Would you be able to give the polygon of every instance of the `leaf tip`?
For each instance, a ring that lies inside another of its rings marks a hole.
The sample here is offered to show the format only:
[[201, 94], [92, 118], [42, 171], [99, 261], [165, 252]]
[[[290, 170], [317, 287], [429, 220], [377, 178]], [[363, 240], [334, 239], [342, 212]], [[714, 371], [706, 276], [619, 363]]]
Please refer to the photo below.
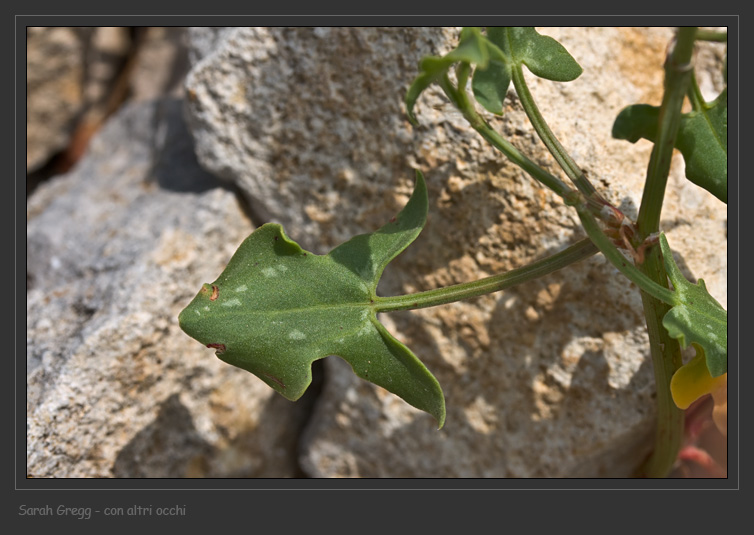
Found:
[[406, 108], [406, 112], [409, 123], [413, 126], [419, 126], [418, 118], [417, 119], [413, 110], [415, 102], [415, 99], [409, 99], [407, 96], [405, 103]]
[[415, 187], [419, 188], [419, 187], [426, 191], [426, 183], [422, 172], [417, 168], [414, 169], [415, 173], [415, 181], [416, 185]]
[[444, 425], [446, 417], [444, 403], [442, 413], [436, 416], [433, 415], [437, 421], [438, 425], [437, 430], [441, 430]]

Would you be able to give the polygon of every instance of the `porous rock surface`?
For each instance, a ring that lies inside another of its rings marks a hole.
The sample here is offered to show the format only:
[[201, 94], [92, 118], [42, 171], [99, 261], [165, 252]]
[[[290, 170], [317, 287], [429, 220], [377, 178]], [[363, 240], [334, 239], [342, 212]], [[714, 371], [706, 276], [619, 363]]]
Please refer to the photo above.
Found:
[[[353, 235], [376, 229], [403, 206], [412, 188], [414, 167], [424, 171], [430, 194], [430, 219], [421, 237], [386, 270], [380, 288], [382, 295], [419, 291], [475, 279], [522, 265], [559, 250], [583, 236], [574, 212], [483, 142], [433, 87], [419, 99], [416, 110], [421, 126], [414, 128], [407, 121], [402, 102], [422, 55], [445, 53], [454, 46], [458, 30], [435, 28], [253, 28], [245, 29], [192, 29], [189, 33], [194, 66], [187, 80], [187, 111], [200, 162], [213, 173], [238, 185], [258, 220], [282, 222], [293, 239], [320, 254]], [[312, 477], [563, 477], [628, 475], [647, 453], [653, 432], [654, 387], [640, 300], [636, 289], [599, 255], [545, 278], [468, 302], [380, 317], [424, 362], [444, 387], [448, 411], [446, 425], [439, 432], [434, 421], [387, 392], [355, 377], [346, 362], [326, 358], [326, 381], [302, 449], [301, 464]], [[585, 69], [575, 82], [557, 83], [526, 77], [551, 127], [597, 187], [630, 216], [635, 218], [651, 146], [644, 141], [634, 145], [611, 138], [612, 121], [625, 105], [642, 102], [660, 104], [664, 54], [673, 32], [662, 28], [544, 28], [541, 32], [559, 38]], [[726, 206], [682, 177], [683, 161], [677, 158], [669, 184], [662, 225], [687, 274], [705, 279], [711, 292], [726, 304]], [[557, 167], [533, 134], [512, 89], [504, 117], [489, 119], [517, 148], [555, 173]], [[702, 73], [705, 90], [718, 81]]]
[[72, 172], [39, 186], [27, 203], [27, 477], [292, 477], [298, 473], [295, 448], [307, 404], [295, 405], [280, 397], [250, 375], [238, 373], [214, 357], [213, 352], [190, 339], [178, 328], [177, 315], [205, 281], [214, 279], [238, 245], [253, 228], [233, 192], [197, 165], [192, 140], [183, 120], [181, 100], [167, 99], [129, 105], [115, 116], [93, 142], [85, 159]]

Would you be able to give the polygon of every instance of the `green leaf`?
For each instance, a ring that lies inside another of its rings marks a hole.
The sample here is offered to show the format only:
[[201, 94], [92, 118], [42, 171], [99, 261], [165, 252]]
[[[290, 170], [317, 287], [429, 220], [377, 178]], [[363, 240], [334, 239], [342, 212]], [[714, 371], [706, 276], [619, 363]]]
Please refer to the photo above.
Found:
[[179, 316], [180, 327], [189, 335], [209, 347], [216, 348], [219, 359], [251, 372], [288, 399], [297, 400], [311, 383], [311, 362], [334, 354], [347, 361], [357, 375], [394, 393], [412, 405], [431, 414], [442, 428], [445, 417], [444, 396], [436, 379], [408, 348], [392, 336], [378, 320], [374, 305], [377, 285], [385, 267], [419, 235], [426, 221], [428, 203], [426, 185], [418, 170], [415, 189], [408, 203], [396, 217], [375, 232], [356, 236], [322, 256], [305, 251], [287, 236], [279, 224], [263, 224], [244, 241], [216, 281], [206, 284]]
[[486, 39], [482, 36], [479, 28], [466, 27], [462, 29], [458, 47], [446, 55], [445, 58], [454, 62], [464, 62], [475, 65], [486, 67], [490, 54], [487, 45]]
[[552, 38], [540, 34], [533, 28], [488, 28], [486, 37], [478, 28], [463, 28], [458, 47], [443, 57], [425, 57], [420, 63], [420, 72], [408, 90], [405, 100], [407, 112], [411, 123], [418, 124], [412, 110], [420, 94], [430, 85], [444, 76], [454, 63], [463, 62], [476, 67], [472, 79], [472, 90], [476, 99], [485, 109], [497, 115], [502, 115], [504, 101], [511, 79], [511, 66], [524, 64], [536, 75], [553, 81], [570, 81], [582, 74], [582, 68], [561, 44]]
[[706, 364], [712, 378], [717, 377], [727, 372], [727, 311], [709, 294], [702, 278], [695, 284], [690, 283], [680, 271], [675, 262], [665, 236], [661, 233], [660, 242], [664, 263], [669, 278], [673, 285], [678, 302], [666, 314], [663, 319], [663, 324], [671, 337], [678, 339], [683, 349], [693, 343], [702, 347], [706, 356]]
[[458, 46], [443, 57], [433, 56], [426, 56], [419, 63], [419, 74], [414, 80], [408, 90], [405, 99], [406, 110], [411, 123], [416, 125], [418, 122], [413, 112], [416, 101], [422, 92], [434, 82], [445, 76], [451, 66], [456, 63], [463, 62], [473, 65], [478, 65], [482, 68], [486, 68], [490, 59], [502, 60], [502, 55], [481, 33], [478, 28], [462, 28]]
[[[701, 104], [701, 108], [682, 115], [675, 147], [682, 153], [686, 167], [685, 174], [689, 180], [710, 192], [722, 201], [727, 203], [727, 88], [713, 102]], [[660, 108], [644, 104], [631, 105], [621, 111], [613, 125], [612, 134], [614, 138], [627, 140], [634, 143], [642, 137], [654, 143], [657, 133]]]
[[498, 27], [487, 29], [487, 38], [501, 49], [503, 53], [510, 62], [517, 65], [523, 64], [534, 74], [539, 77], [554, 81], [571, 81], [579, 77], [584, 70], [565, 48], [553, 38], [539, 34], [534, 27]]
[[653, 142], [657, 134], [659, 113], [659, 107], [643, 104], [629, 105], [621, 111], [614, 122], [612, 130], [612, 138], [626, 140], [632, 143], [636, 143], [639, 139], [643, 138]]
[[494, 114], [499, 115], [503, 115], [503, 103], [512, 79], [509, 64], [492, 59], [486, 69], [479, 67], [476, 68], [472, 77], [472, 90], [476, 99], [485, 109]]
[[436, 76], [432, 73], [425, 71], [421, 71], [419, 75], [414, 79], [406, 94], [405, 101], [406, 111], [410, 122], [415, 125], [418, 125], [418, 121], [413, 111], [413, 109], [418, 98], [429, 86], [442, 76], [442, 73]]
[[565, 48], [552, 38], [540, 34], [532, 27], [492, 27], [487, 29], [488, 49], [501, 51], [502, 59], [492, 59], [487, 67], [477, 66], [472, 79], [472, 87], [475, 98], [483, 107], [493, 114], [502, 115], [504, 102], [512, 77], [511, 69], [517, 65], [526, 65], [532, 73], [543, 78], [556, 81], [569, 81], [575, 79], [582, 73], [582, 69]]
[[683, 115], [676, 145], [683, 155], [686, 165], [686, 176], [689, 180], [705, 189], [727, 204], [727, 88], [712, 103], [703, 103], [700, 109]]

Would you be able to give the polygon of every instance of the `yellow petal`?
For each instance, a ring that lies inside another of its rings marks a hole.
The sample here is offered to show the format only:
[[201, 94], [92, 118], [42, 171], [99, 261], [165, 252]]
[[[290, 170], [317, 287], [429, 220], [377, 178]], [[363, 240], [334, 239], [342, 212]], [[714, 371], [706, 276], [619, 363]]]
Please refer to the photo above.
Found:
[[670, 383], [671, 394], [676, 405], [681, 409], [686, 409], [695, 401], [704, 395], [709, 394], [724, 387], [725, 391], [726, 413], [727, 415], [727, 373], [715, 378], [711, 377], [706, 364], [704, 352], [701, 347], [694, 344], [697, 354], [692, 360], [677, 370], [673, 376]]

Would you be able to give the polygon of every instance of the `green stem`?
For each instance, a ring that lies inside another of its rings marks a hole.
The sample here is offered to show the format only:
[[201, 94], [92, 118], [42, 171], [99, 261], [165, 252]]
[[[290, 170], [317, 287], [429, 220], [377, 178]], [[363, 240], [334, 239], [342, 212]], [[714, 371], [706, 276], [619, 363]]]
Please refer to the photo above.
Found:
[[691, 76], [688, 90], [687, 95], [691, 103], [693, 111], [700, 111], [705, 109], [705, 101], [702, 93], [695, 76]]
[[550, 129], [536, 104], [526, 83], [523, 70], [520, 64], [515, 64], [512, 69], [512, 78], [514, 86], [524, 109], [535, 130], [550, 152], [581, 193], [586, 197], [601, 197], [593, 186]]
[[584, 228], [591, 240], [611, 263], [629, 279], [645, 292], [663, 302], [672, 305], [677, 303], [676, 295], [665, 286], [660, 285], [643, 272], [624, 256], [612, 242], [610, 238], [603, 233], [591, 211], [582, 203], [576, 206], [577, 212]]
[[[670, 381], [673, 375], [682, 364], [682, 355], [678, 340], [671, 338], [662, 324], [662, 319], [671, 308], [667, 305], [642, 292], [641, 296], [646, 320], [656, 387], [657, 418], [656, 423], [654, 451], [640, 469], [639, 475], [646, 477], [666, 477], [672, 468], [681, 446], [684, 430], [684, 412], [676, 406], [671, 396]], [[664, 266], [657, 246], [647, 256], [641, 267], [652, 279], [666, 277]]]
[[424, 308], [476, 297], [505, 289], [515, 285], [547, 275], [566, 266], [584, 259], [596, 253], [597, 249], [589, 239], [584, 239], [564, 250], [549, 257], [511, 271], [479, 280], [412, 294], [388, 297], [376, 297], [374, 305], [375, 312], [386, 312]]
[[727, 31], [720, 31], [712, 30], [698, 29], [696, 36], [696, 40], [701, 41], [727, 42]]
[[[681, 117], [681, 108], [692, 74], [691, 62], [696, 29], [692, 28], [679, 28], [675, 44], [665, 64], [665, 89], [659, 115], [657, 136], [650, 159], [642, 200], [636, 225], [640, 240], [659, 230], [661, 210], [673, 152]], [[657, 391], [657, 421], [654, 450], [640, 470], [641, 475], [648, 477], [666, 477], [675, 462], [682, 440], [684, 427], [683, 412], [677, 408], [671, 397], [669, 385], [672, 376], [682, 363], [680, 346], [677, 340], [671, 338], [662, 324], [662, 320], [670, 307], [646, 292], [642, 292], [642, 300], [646, 320]], [[650, 247], [644, 262], [639, 267], [644, 274], [661, 286], [668, 288], [667, 276], [658, 247]]]
[[448, 97], [461, 112], [470, 125], [485, 139], [504, 154], [508, 158], [534, 178], [564, 199], [572, 199], [574, 192], [566, 183], [547, 172], [520, 152], [493, 129], [478, 114], [469, 100], [465, 91], [454, 88], [446, 76], [440, 80], [440, 85]]
[[665, 91], [659, 113], [658, 124], [658, 133], [651, 155], [637, 222], [637, 227], [640, 241], [650, 234], [658, 231], [661, 211], [674, 147], [681, 118], [681, 109], [691, 75], [693, 71], [690, 62], [693, 49], [695, 28], [684, 27], [679, 29], [675, 46], [666, 61]]
[[471, 67], [469, 63], [465, 62], [460, 62], [456, 70], [457, 86], [463, 90], [462, 88], [465, 88], [471, 71]]

